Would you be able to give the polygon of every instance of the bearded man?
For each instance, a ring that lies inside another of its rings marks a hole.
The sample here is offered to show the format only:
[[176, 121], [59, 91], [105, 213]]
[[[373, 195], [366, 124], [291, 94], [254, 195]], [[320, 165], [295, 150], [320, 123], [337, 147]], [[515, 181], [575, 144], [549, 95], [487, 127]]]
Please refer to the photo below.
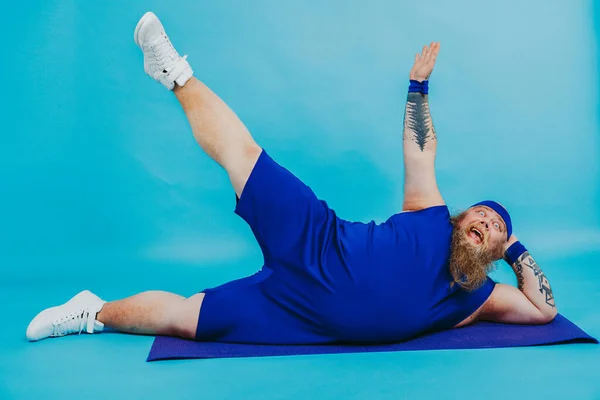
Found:
[[[426, 332], [456, 328], [481, 320], [509, 323], [544, 324], [552, 320], [557, 313], [550, 284], [536, 262], [514, 234], [510, 215], [500, 203], [487, 200], [476, 204], [457, 216], [452, 217], [437, 187], [434, 168], [437, 140], [428, 105], [428, 84], [440, 47], [435, 41], [417, 54], [411, 72], [405, 115], [403, 142], [405, 175], [403, 208], [382, 223], [359, 223], [342, 219], [306, 185], [275, 161], [254, 140], [245, 126], [221, 99], [195, 77], [188, 61], [175, 50], [157, 17], [151, 12], [140, 18], [133, 37], [143, 53], [146, 73], [172, 91], [183, 107], [195, 138], [203, 150], [226, 170], [236, 195], [235, 212], [249, 224], [264, 255], [264, 267], [254, 275], [205, 290], [188, 298], [161, 291], [144, 292], [122, 300], [107, 302], [88, 291], [83, 291], [64, 304], [41, 311], [28, 326], [26, 336], [31, 341], [83, 332], [96, 333], [107, 327], [123, 332], [153, 335], [169, 335], [204, 341], [265, 344], [381, 343], [402, 341]], [[518, 279], [518, 288], [493, 282], [488, 276], [494, 262], [503, 258], [513, 267]]]

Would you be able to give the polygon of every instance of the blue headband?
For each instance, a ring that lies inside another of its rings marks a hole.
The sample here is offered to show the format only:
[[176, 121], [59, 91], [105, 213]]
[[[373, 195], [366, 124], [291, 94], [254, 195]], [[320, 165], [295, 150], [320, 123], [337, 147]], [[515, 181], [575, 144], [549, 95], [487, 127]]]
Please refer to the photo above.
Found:
[[481, 206], [485, 206], [490, 208], [494, 210], [495, 212], [499, 214], [504, 221], [506, 225], [507, 231], [507, 239], [511, 237], [512, 231], [512, 224], [510, 216], [507, 210], [503, 206], [496, 202], [491, 200], [487, 200], [475, 204], [471, 207]]

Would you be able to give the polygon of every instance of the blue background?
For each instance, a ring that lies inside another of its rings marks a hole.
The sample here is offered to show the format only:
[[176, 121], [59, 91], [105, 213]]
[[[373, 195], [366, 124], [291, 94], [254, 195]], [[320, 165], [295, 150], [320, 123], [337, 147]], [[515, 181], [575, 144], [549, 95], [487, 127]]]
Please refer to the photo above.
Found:
[[[431, 82], [430, 105], [439, 140], [436, 170], [441, 193], [452, 210], [458, 211], [483, 198], [494, 198], [510, 208], [518, 237], [527, 245], [552, 282], [560, 312], [594, 336], [600, 337], [600, 161], [598, 89], [598, 38], [600, 34], [600, 5], [591, 1], [506, 1], [495, 4], [463, 0], [417, 2], [336, 0], [136, 2], [104, 1], [16, 1], [3, 7], [3, 61], [0, 223], [0, 303], [4, 324], [0, 334], [0, 398], [84, 396], [88, 398], [331, 398], [600, 398], [600, 345], [571, 345], [550, 347], [144, 363], [152, 338], [117, 334], [75, 336], [30, 344], [23, 338], [28, 321], [42, 308], [62, 303], [82, 289], [89, 289], [109, 301], [154, 288], [186, 295], [257, 271], [262, 257], [248, 227], [233, 212], [234, 196], [225, 173], [198, 148], [174, 96], [144, 74], [142, 55], [133, 42], [133, 29], [143, 13], [151, 9], [160, 17], [178, 51], [188, 55], [196, 74], [234, 109], [258, 141], [275, 159], [299, 176], [344, 219], [381, 221], [400, 210], [402, 202], [402, 124], [409, 69], [422, 44], [440, 40], [442, 49]], [[511, 269], [503, 264], [493, 276], [503, 282], [515, 282]]]

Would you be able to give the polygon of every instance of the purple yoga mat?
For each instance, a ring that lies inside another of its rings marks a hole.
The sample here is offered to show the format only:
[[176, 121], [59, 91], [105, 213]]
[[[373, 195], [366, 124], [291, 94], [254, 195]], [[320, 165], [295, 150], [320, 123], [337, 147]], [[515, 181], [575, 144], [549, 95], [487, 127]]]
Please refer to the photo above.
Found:
[[563, 316], [558, 315], [551, 323], [546, 325], [517, 325], [481, 322], [462, 328], [436, 332], [395, 344], [367, 345], [272, 345], [237, 344], [210, 342], [200, 342], [160, 336], [156, 338], [146, 361], [173, 359], [253, 357], [345, 353], [453, 349], [495, 348], [570, 343], [599, 343], [596, 339], [590, 336]]

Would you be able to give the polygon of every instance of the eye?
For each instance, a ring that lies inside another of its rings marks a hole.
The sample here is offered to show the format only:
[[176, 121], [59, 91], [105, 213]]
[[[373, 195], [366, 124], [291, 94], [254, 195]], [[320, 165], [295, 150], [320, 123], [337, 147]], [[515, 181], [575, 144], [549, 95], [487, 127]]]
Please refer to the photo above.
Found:
[[495, 228], [499, 230], [500, 230], [500, 224], [496, 222], [495, 221], [494, 226]]
[[485, 213], [483, 211], [479, 211], [479, 213], [481, 216], [485, 216]]

